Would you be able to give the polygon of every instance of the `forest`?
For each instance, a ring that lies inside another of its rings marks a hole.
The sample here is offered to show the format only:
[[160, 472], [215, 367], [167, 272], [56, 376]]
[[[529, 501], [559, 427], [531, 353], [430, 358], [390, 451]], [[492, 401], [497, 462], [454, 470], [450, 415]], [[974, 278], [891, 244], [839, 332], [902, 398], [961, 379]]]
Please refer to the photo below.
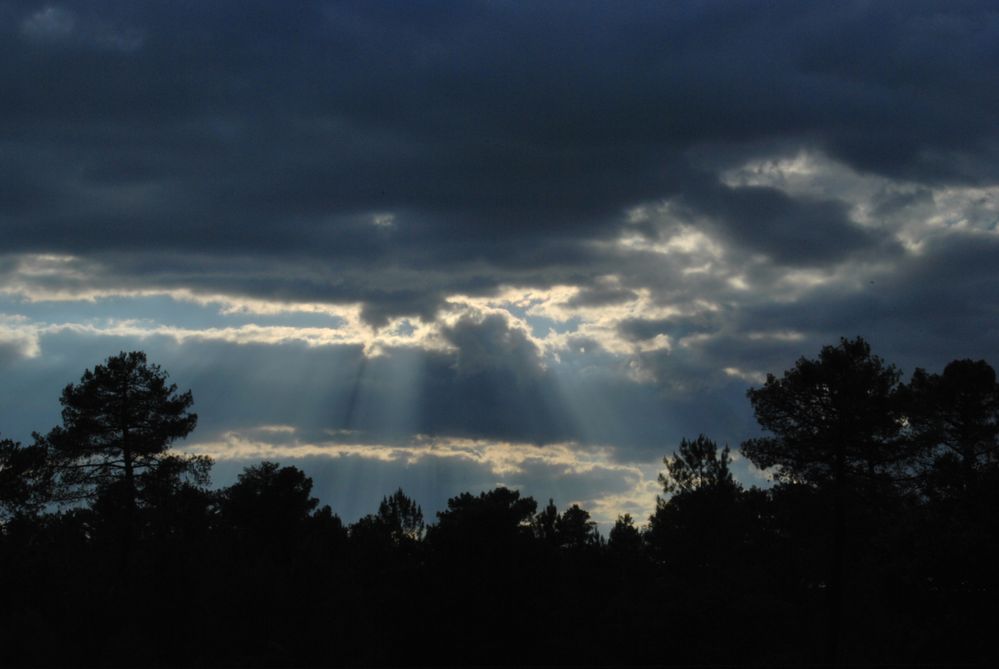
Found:
[[563, 509], [505, 488], [456, 494], [432, 519], [402, 490], [392, 491], [372, 513], [348, 525], [313, 496], [312, 480], [299, 468], [266, 461], [247, 467], [229, 487], [211, 488], [209, 459], [172, 448], [196, 428], [193, 396], [168, 382], [167, 374], [139, 351], [114, 355], [62, 390], [62, 423], [28, 443], [0, 440], [0, 664], [7, 666], [431, 666], [456, 665], [987, 664], [999, 659], [993, 636], [999, 575], [999, 384], [986, 361], [954, 360], [938, 373], [917, 369], [909, 377], [876, 355], [862, 338], [843, 339], [746, 393], [763, 435], [737, 445], [742, 456], [772, 476], [772, 485], [745, 488], [731, 473], [732, 452], [703, 433], [664, 447], [662, 493], [649, 519], [621, 516], [604, 537], [579, 505]]

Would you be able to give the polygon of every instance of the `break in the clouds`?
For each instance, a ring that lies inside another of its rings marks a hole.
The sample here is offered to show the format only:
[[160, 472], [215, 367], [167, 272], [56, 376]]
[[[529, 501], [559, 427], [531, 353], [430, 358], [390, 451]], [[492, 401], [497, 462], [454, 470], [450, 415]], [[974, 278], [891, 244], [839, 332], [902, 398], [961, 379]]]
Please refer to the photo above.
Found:
[[999, 14], [991, 2], [376, 3], [372, 2], [50, 3], [0, 1], [0, 403], [0, 431], [21, 439], [58, 421], [58, 389], [118, 349], [143, 348], [194, 393], [202, 423], [187, 447], [213, 453], [222, 474], [249, 457], [283, 457], [309, 462], [328, 498], [346, 507], [404, 485], [435, 503], [461, 490], [504, 483], [565, 502], [587, 502], [604, 520], [651, 502], [657, 462], [682, 438], [702, 431], [734, 444], [754, 431], [744, 389], [843, 335], [866, 335], [877, 352], [909, 371], [963, 356], [999, 360], [999, 123]]

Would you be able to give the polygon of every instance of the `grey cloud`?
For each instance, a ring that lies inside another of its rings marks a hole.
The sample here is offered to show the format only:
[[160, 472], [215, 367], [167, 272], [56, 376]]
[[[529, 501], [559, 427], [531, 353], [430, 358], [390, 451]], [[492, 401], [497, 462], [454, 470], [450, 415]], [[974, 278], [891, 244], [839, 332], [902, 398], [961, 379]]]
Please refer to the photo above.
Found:
[[524, 381], [541, 373], [539, 352], [522, 331], [509, 328], [506, 319], [498, 315], [491, 315], [479, 321], [467, 316], [443, 331], [444, 338], [458, 348], [456, 370], [459, 375], [468, 377], [503, 368], [510, 368], [514, 375]]
[[5, 369], [16, 361], [20, 360], [24, 355], [23, 345], [19, 342], [15, 341], [4, 341], [0, 340], [0, 370]]
[[639, 341], [650, 340], [660, 334], [665, 334], [671, 337], [679, 339], [696, 334], [703, 334], [716, 331], [722, 326], [723, 318], [716, 313], [708, 312], [694, 316], [674, 317], [663, 319], [646, 319], [634, 318], [622, 320], [618, 326], [619, 332], [630, 341]]
[[[956, 358], [983, 358], [999, 365], [999, 350], [996, 346], [996, 314], [999, 310], [999, 281], [994, 272], [999, 263], [999, 243], [992, 237], [977, 233], [952, 232], [927, 240], [919, 254], [897, 258], [890, 272], [872, 272], [867, 280], [845, 286], [838, 282], [814, 289], [795, 301], [780, 302], [765, 300], [741, 305], [726, 323], [727, 336], [712, 338], [704, 349], [704, 366], [709, 368], [730, 365], [748, 370], [779, 372], [791, 366], [799, 355], [814, 356], [823, 345], [836, 342], [841, 337], [865, 336], [875, 352], [909, 373], [917, 366], [939, 369]], [[803, 338], [792, 342], [762, 339], [753, 341], [734, 334], [734, 333], [797, 331]]]
[[589, 307], [600, 306], [625, 302], [635, 299], [638, 295], [635, 291], [624, 288], [609, 286], [594, 286], [580, 291], [567, 302], [568, 307]]
[[510, 328], [501, 316], [489, 316], [480, 323], [464, 318], [443, 334], [458, 349], [454, 355], [433, 355], [429, 357], [425, 384], [421, 389], [421, 412], [428, 432], [469, 436], [482, 435], [497, 439], [542, 443], [577, 437], [567, 417], [551, 374], [542, 367], [539, 352], [521, 331]]
[[391, 318], [402, 315], [414, 315], [427, 322], [433, 321], [437, 311], [442, 305], [442, 296], [437, 293], [411, 288], [386, 291], [370, 292], [364, 295], [364, 306], [361, 313], [362, 318], [368, 323], [375, 327], [383, 327]]
[[[649, 3], [629, 6], [483, 3], [428, 5], [409, 11], [366, 3], [247, 3], [184, 7], [108, 2], [90, 7], [13, 4], [3, 29], [11, 36], [27, 26], [121, 26], [145, 35], [142, 48], [131, 51], [33, 46], [18, 38], [2, 40], [0, 84], [7, 93], [0, 142], [14, 164], [0, 199], [9, 204], [0, 221], [11, 250], [61, 251], [116, 258], [157, 247], [182, 255], [196, 251], [209, 266], [224, 257], [261, 255], [286, 262], [321, 261], [355, 275], [353, 282], [273, 285], [273, 280], [243, 281], [241, 291], [362, 299], [372, 324], [401, 313], [430, 317], [443, 294], [470, 285], [482, 290], [511, 281], [545, 285], [560, 262], [583, 283], [593, 282], [586, 242], [613, 238], [620, 231], [624, 207], [681, 194], [690, 205], [716, 217], [722, 233], [734, 244], [759, 249], [777, 262], [805, 265], [835, 262], [865, 248], [882, 249], [885, 241], [850, 223], [838, 201], [798, 201], [773, 191], [724, 188], [689, 165], [684, 153], [694, 147], [725, 149], [734, 161], [749, 155], [739, 146], [798, 145], [824, 148], [861, 169], [935, 182], [994, 180], [995, 111], [996, 20], [986, 4], [921, 4], [898, 10], [861, 4], [777, 3], [757, 12], [731, 3]], [[378, 287], [377, 274], [400, 267], [443, 271], [435, 285]], [[384, 210], [397, 214], [393, 230], [378, 230], [365, 220]], [[239, 282], [202, 266], [188, 280]]]
[[759, 249], [781, 264], [813, 266], [841, 260], [853, 252], [878, 246], [882, 239], [849, 220], [845, 203], [834, 201], [807, 201], [794, 199], [775, 189], [752, 187], [740, 188], [723, 188], [716, 190], [710, 200], [699, 204], [702, 210], [721, 219], [723, 232], [739, 247]]

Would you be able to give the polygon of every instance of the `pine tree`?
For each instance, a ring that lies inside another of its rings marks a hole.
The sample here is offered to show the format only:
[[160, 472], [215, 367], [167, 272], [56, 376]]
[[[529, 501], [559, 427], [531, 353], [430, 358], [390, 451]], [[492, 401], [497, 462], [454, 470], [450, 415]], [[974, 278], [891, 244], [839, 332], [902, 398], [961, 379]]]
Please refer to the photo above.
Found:
[[148, 363], [145, 353], [135, 351], [109, 357], [105, 363], [85, 372], [79, 383], [67, 385], [61, 394], [62, 424], [44, 436], [36, 435], [36, 439], [46, 447], [55, 473], [55, 498], [61, 502], [91, 501], [113, 489], [128, 516], [133, 515], [141, 496], [143, 476], [168, 460], [175, 469], [179, 461], [190, 463], [192, 476], [204, 478], [208, 474], [202, 458], [182, 458], [167, 451], [172, 443], [187, 436], [196, 427], [197, 415], [189, 411], [193, 401], [191, 392], [178, 393], [176, 385], [167, 383], [167, 374], [157, 365]]

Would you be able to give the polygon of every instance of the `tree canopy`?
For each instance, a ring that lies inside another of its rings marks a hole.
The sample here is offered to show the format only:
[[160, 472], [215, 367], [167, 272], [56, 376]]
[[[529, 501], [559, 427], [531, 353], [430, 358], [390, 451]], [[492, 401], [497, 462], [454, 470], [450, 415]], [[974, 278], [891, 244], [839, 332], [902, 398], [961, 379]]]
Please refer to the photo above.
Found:
[[462, 546], [475, 551], [489, 551], [490, 547], [503, 546], [523, 537], [531, 535], [530, 522], [537, 507], [536, 501], [529, 497], [522, 497], [518, 491], [499, 486], [494, 490], [483, 492], [476, 496], [466, 492], [449, 499], [445, 510], [438, 512], [438, 522], [432, 529], [429, 539], [438, 545]]
[[824, 346], [817, 359], [800, 358], [780, 379], [769, 373], [763, 387], [748, 390], [748, 395], [759, 425], [771, 435], [743, 442], [742, 454], [762, 469], [773, 468], [778, 480], [807, 483], [813, 485], [844, 484], [848, 478], [884, 476], [900, 463], [904, 452], [898, 439], [903, 422], [897, 397], [901, 372], [872, 353], [867, 342], [860, 338], [843, 339], [838, 346]]
[[727, 445], [720, 449], [714, 441], [702, 434], [693, 440], [682, 439], [676, 453], [663, 459], [665, 471], [659, 474], [659, 482], [667, 494], [687, 493], [703, 487], [734, 486], [735, 482], [730, 470], [731, 458], [730, 451]]
[[45, 449], [37, 445], [24, 446], [19, 442], [7, 439], [0, 439], [0, 519], [20, 514], [32, 514], [41, 508], [47, 500], [51, 491], [51, 470], [48, 465]]
[[168, 375], [157, 365], [148, 363], [144, 352], [134, 351], [109, 357], [104, 363], [84, 372], [79, 383], [66, 385], [61, 395], [62, 423], [43, 437], [36, 435], [38, 442], [45, 445], [57, 476], [57, 497], [64, 501], [92, 499], [105, 487], [119, 482], [123, 487], [123, 500], [133, 508], [140, 494], [141, 474], [159, 465], [169, 456], [176, 465], [178, 456], [171, 456], [166, 452], [172, 443], [187, 436], [197, 424], [197, 415], [188, 410], [194, 402], [190, 391], [179, 393], [176, 385], [167, 383]]
[[994, 369], [982, 360], [974, 361], [965, 359], [953, 361], [946, 366], [942, 374], [931, 374], [922, 369], [915, 370], [905, 393], [907, 424], [919, 454], [935, 465], [936, 472], [945, 476], [935, 478], [934, 487], [965, 487], [971, 484], [983, 469], [999, 467], [999, 387]]

